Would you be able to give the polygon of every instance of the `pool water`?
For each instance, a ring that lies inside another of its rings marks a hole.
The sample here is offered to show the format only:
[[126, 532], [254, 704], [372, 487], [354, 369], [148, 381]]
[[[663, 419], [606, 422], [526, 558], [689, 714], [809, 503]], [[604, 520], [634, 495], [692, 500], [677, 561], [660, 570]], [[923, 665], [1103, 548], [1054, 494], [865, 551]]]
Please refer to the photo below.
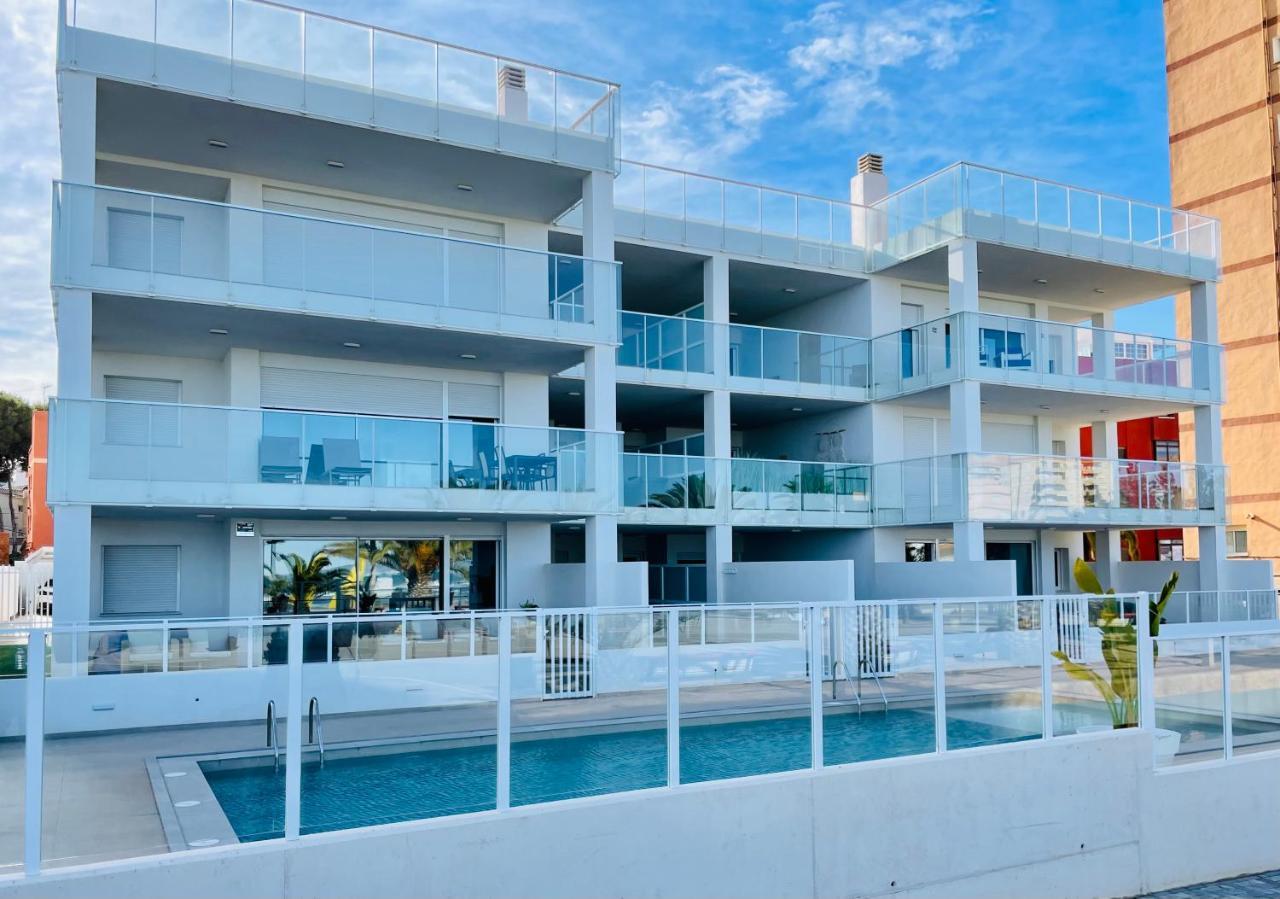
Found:
[[[301, 832], [311, 833], [493, 809], [496, 803], [496, 751], [491, 744], [432, 750], [419, 743], [412, 750], [341, 757], [331, 754], [324, 764], [306, 762], [302, 773]], [[655, 728], [516, 741], [511, 746], [511, 802], [518, 805], [666, 786], [666, 729]], [[682, 784], [801, 769], [810, 766], [810, 732], [808, 715], [700, 724], [686, 720], [680, 734]], [[935, 744], [932, 708], [856, 713], [828, 713], [824, 718], [824, 761], [830, 765], [933, 752]], [[240, 840], [251, 841], [283, 836], [284, 772], [267, 765], [233, 768], [214, 762], [202, 764], [203, 773]], [[948, 748], [963, 748], [1039, 737], [1038, 719], [1027, 729], [1020, 714], [1010, 727], [957, 717], [948, 718]]]

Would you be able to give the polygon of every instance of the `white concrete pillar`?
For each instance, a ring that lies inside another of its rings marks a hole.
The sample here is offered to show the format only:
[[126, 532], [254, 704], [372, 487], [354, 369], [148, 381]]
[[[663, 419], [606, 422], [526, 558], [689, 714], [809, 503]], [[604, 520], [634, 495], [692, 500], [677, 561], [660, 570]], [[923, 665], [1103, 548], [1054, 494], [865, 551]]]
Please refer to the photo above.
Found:
[[981, 385], [979, 381], [954, 381], [949, 387], [950, 447], [952, 453], [963, 453], [980, 452], [982, 448], [981, 397]]
[[587, 259], [601, 261], [585, 263], [584, 279], [586, 313], [588, 320], [593, 321], [602, 335], [616, 336], [619, 304], [618, 300], [616, 268], [599, 262], [615, 260], [614, 237], [614, 210], [613, 197], [614, 179], [611, 173], [592, 171], [583, 180], [583, 254]]
[[956, 561], [964, 561], [969, 562], [985, 560], [985, 541], [983, 524], [979, 521], [957, 521], [953, 525], [954, 557]]
[[[89, 450], [93, 436], [91, 424], [95, 417], [94, 403], [89, 402], [94, 393], [92, 374], [92, 295], [89, 291], [61, 289], [55, 291], [55, 326], [58, 346], [56, 400], [52, 405], [49, 440], [49, 497], [54, 498], [66, 496], [69, 488], [86, 484], [89, 473]], [[55, 540], [60, 539], [55, 528]]]
[[55, 293], [55, 325], [58, 347], [56, 396], [67, 398], [89, 398], [93, 394], [91, 378], [92, 344], [92, 293], [85, 290], [58, 289]]
[[58, 505], [53, 507], [55, 540], [54, 563], [55, 602], [54, 607], [55, 624], [64, 624], [87, 621], [92, 616], [92, 576], [91, 507], [87, 505]]
[[717, 525], [706, 528], [707, 603], [723, 603], [728, 601], [724, 566], [732, 563], [733, 530], [731, 525]]
[[551, 562], [551, 526], [548, 522], [525, 521], [509, 521], [506, 526], [505, 554], [506, 558], [505, 608], [515, 608], [530, 601], [541, 607], [549, 605], [551, 599], [547, 594], [547, 567]]
[[[976, 241], [969, 239], [959, 239], [951, 242], [948, 247], [948, 313], [954, 317], [951, 329], [951, 367], [957, 377], [966, 377], [977, 366], [978, 346], [979, 279]], [[940, 363], [938, 370], [943, 370]]]
[[[887, 176], [881, 171], [869, 171], [860, 172], [850, 179], [850, 201], [855, 207], [852, 218], [850, 237], [854, 246], [872, 249], [885, 239], [886, 230], [876, 212], [869, 210], [862, 212], [857, 207], [868, 207], [888, 196], [889, 188]], [[842, 235], [833, 235], [834, 239], [839, 240]]]
[[[1119, 456], [1117, 423], [1113, 421], [1096, 421], [1091, 424], [1093, 457], [1111, 460], [1100, 471], [1095, 466], [1095, 477], [1106, 477], [1108, 481], [1096, 483], [1099, 500], [1119, 507]], [[1121, 543], [1121, 530], [1116, 528], [1099, 528], [1096, 532], [1095, 548], [1096, 552], [1095, 570], [1104, 588], [1113, 586], [1117, 579], [1118, 571], [1116, 567], [1122, 560]]]
[[62, 180], [72, 183], [90, 185], [96, 183], [96, 117], [97, 77], [78, 71], [64, 70], [59, 73], [59, 118]]
[[261, 285], [263, 278], [263, 257], [264, 213], [260, 211], [263, 204], [263, 180], [249, 176], [236, 174], [230, 177], [226, 201], [232, 205], [228, 218], [228, 251], [227, 270], [229, 279], [235, 284]]
[[236, 535], [236, 521], [234, 517], [225, 522], [225, 532], [228, 543], [228, 615], [233, 617], [250, 616], [261, 616], [263, 612], [263, 543], [260, 536], [249, 537]]
[[255, 411], [261, 407], [261, 359], [259, 350], [233, 346], [227, 352], [223, 361], [227, 405], [233, 408], [219, 425], [224, 428], [228, 449], [227, 469], [232, 483], [255, 483], [259, 477], [257, 449], [262, 432], [262, 414]]
[[[1194, 475], [1185, 472], [1183, 477], [1194, 477], [1197, 500], [1199, 509], [1207, 509], [1211, 503], [1215, 519], [1222, 520], [1226, 509], [1226, 472], [1222, 465], [1222, 408], [1217, 405], [1196, 406], [1193, 411], [1195, 460], [1198, 465], [1213, 466], [1205, 469], [1197, 468]], [[1227, 551], [1223, 523], [1198, 527], [1200, 590], [1220, 590], [1226, 588]]]
[[[617, 432], [616, 393], [616, 356], [614, 346], [590, 348], [584, 355], [584, 389], [585, 421], [592, 458], [593, 489], [601, 491], [602, 496], [615, 496], [618, 490], [618, 471], [621, 437]], [[609, 605], [619, 600], [614, 589], [616, 568], [618, 560], [617, 533], [617, 517], [611, 514], [599, 514], [587, 517], [585, 531], [586, 605]]]
[[705, 260], [703, 264], [703, 297], [704, 317], [710, 323], [707, 337], [709, 360], [718, 383], [724, 383], [729, 373], [729, 343], [730, 301], [728, 257], [717, 255]]
[[1114, 381], [1116, 377], [1116, 359], [1114, 325], [1114, 312], [1105, 312], [1092, 315], [1091, 321], [1094, 328], [1093, 335], [1093, 355], [1094, 377], [1104, 381]]
[[1210, 347], [1219, 343], [1217, 299], [1217, 284], [1209, 282], [1194, 284], [1190, 293], [1192, 340], [1201, 342], [1193, 345], [1191, 383], [1197, 388], [1210, 390], [1213, 396], [1225, 399], [1223, 385], [1222, 354]]

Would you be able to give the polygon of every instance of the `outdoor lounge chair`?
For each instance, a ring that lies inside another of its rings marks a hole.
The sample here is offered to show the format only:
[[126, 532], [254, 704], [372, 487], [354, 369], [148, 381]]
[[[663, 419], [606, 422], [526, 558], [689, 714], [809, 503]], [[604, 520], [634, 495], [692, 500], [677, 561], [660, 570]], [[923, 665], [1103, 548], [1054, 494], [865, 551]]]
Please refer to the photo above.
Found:
[[298, 439], [293, 437], [275, 436], [264, 436], [260, 439], [259, 454], [260, 476], [262, 482], [273, 483], [300, 483], [302, 476], [302, 470]]
[[324, 438], [323, 443], [326, 477], [329, 483], [357, 485], [366, 477], [372, 475], [372, 467], [364, 463], [360, 455], [359, 444], [357, 440], [345, 438]]
[[1004, 354], [1004, 367], [1011, 368], [1032, 368], [1032, 355], [1025, 345], [1025, 334], [1018, 331], [1007, 331], [1007, 344]]

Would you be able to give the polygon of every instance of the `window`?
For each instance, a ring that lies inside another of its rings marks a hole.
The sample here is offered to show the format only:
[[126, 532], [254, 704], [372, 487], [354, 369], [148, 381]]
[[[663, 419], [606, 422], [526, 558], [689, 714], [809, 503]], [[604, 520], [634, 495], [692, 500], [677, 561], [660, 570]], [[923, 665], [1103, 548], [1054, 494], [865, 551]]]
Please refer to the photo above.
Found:
[[175, 274], [181, 273], [182, 217], [156, 214], [135, 210], [112, 208], [108, 210], [108, 263], [110, 267]]
[[1231, 528], [1226, 531], [1227, 554], [1231, 556], [1244, 556], [1248, 555], [1248, 538], [1247, 529], [1243, 528]]
[[181, 382], [173, 380], [115, 376], [106, 376], [104, 380], [104, 392], [106, 399], [124, 402], [107, 404], [105, 419], [106, 430], [105, 439], [108, 444], [140, 446], [181, 446], [181, 411], [173, 405], [181, 402]]
[[1176, 462], [1180, 461], [1180, 446], [1179, 441], [1159, 440], [1154, 441], [1154, 457], [1156, 461]]
[[938, 540], [926, 540], [906, 541], [905, 546], [905, 561], [912, 562], [954, 561], [954, 542], [948, 538]]
[[1184, 550], [1182, 538], [1162, 538], [1157, 540], [1158, 561], [1184, 561]]
[[180, 547], [176, 545], [105, 545], [103, 549], [102, 580], [102, 615], [153, 616], [178, 613]]

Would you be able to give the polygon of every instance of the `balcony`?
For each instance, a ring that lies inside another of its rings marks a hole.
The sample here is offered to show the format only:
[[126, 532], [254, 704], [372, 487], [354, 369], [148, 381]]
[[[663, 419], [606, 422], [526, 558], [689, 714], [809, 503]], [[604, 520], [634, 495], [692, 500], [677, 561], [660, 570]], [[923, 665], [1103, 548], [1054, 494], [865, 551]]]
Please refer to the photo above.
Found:
[[876, 236], [875, 268], [880, 269], [920, 255], [959, 237], [1202, 281], [1217, 280], [1220, 272], [1219, 222], [1209, 217], [965, 163], [957, 163], [889, 196], [873, 207], [884, 217], [875, 223], [884, 230]]
[[613, 340], [613, 308], [598, 314], [591, 297], [598, 292], [613, 303], [619, 281], [618, 264], [439, 235], [113, 188], [55, 182], [53, 217], [53, 285], [134, 296], [155, 296], [252, 308], [583, 344]]
[[1186, 527], [1223, 524], [1226, 520], [1226, 473], [1224, 467], [1186, 463], [994, 453], [987, 452], [949, 455], [877, 464], [874, 471], [875, 517], [877, 525], [947, 523], [962, 520], [1039, 525], [1077, 526]]
[[874, 397], [879, 399], [920, 391], [966, 377], [990, 383], [1095, 395], [1106, 395], [1192, 404], [1221, 403], [1222, 346], [1195, 341], [1108, 330], [1091, 326], [983, 313], [958, 313], [873, 338], [871, 353], [875, 367]]
[[502, 154], [598, 170], [616, 171], [620, 100], [618, 87], [611, 83], [260, 0], [210, 4], [179, 0], [133, 0], [127, 3], [63, 3], [58, 66], [126, 81]]
[[613, 488], [600, 489], [599, 462], [609, 463], [618, 449], [617, 433], [451, 421], [101, 400], [57, 399], [52, 403], [54, 451], [50, 475], [51, 503], [297, 510], [312, 509], [565, 516], [591, 514], [614, 509]]
[[[815, 267], [862, 273], [867, 271], [866, 235], [874, 232], [880, 213], [850, 203], [627, 160], [622, 161], [615, 188], [615, 230], [619, 236]], [[560, 225], [581, 228], [581, 210], [578, 206], [562, 216]]]
[[868, 465], [737, 458], [721, 459], [696, 456], [629, 453], [622, 454], [621, 498], [625, 520], [647, 523], [705, 525], [715, 524], [856, 527], [871, 524], [871, 469]]

